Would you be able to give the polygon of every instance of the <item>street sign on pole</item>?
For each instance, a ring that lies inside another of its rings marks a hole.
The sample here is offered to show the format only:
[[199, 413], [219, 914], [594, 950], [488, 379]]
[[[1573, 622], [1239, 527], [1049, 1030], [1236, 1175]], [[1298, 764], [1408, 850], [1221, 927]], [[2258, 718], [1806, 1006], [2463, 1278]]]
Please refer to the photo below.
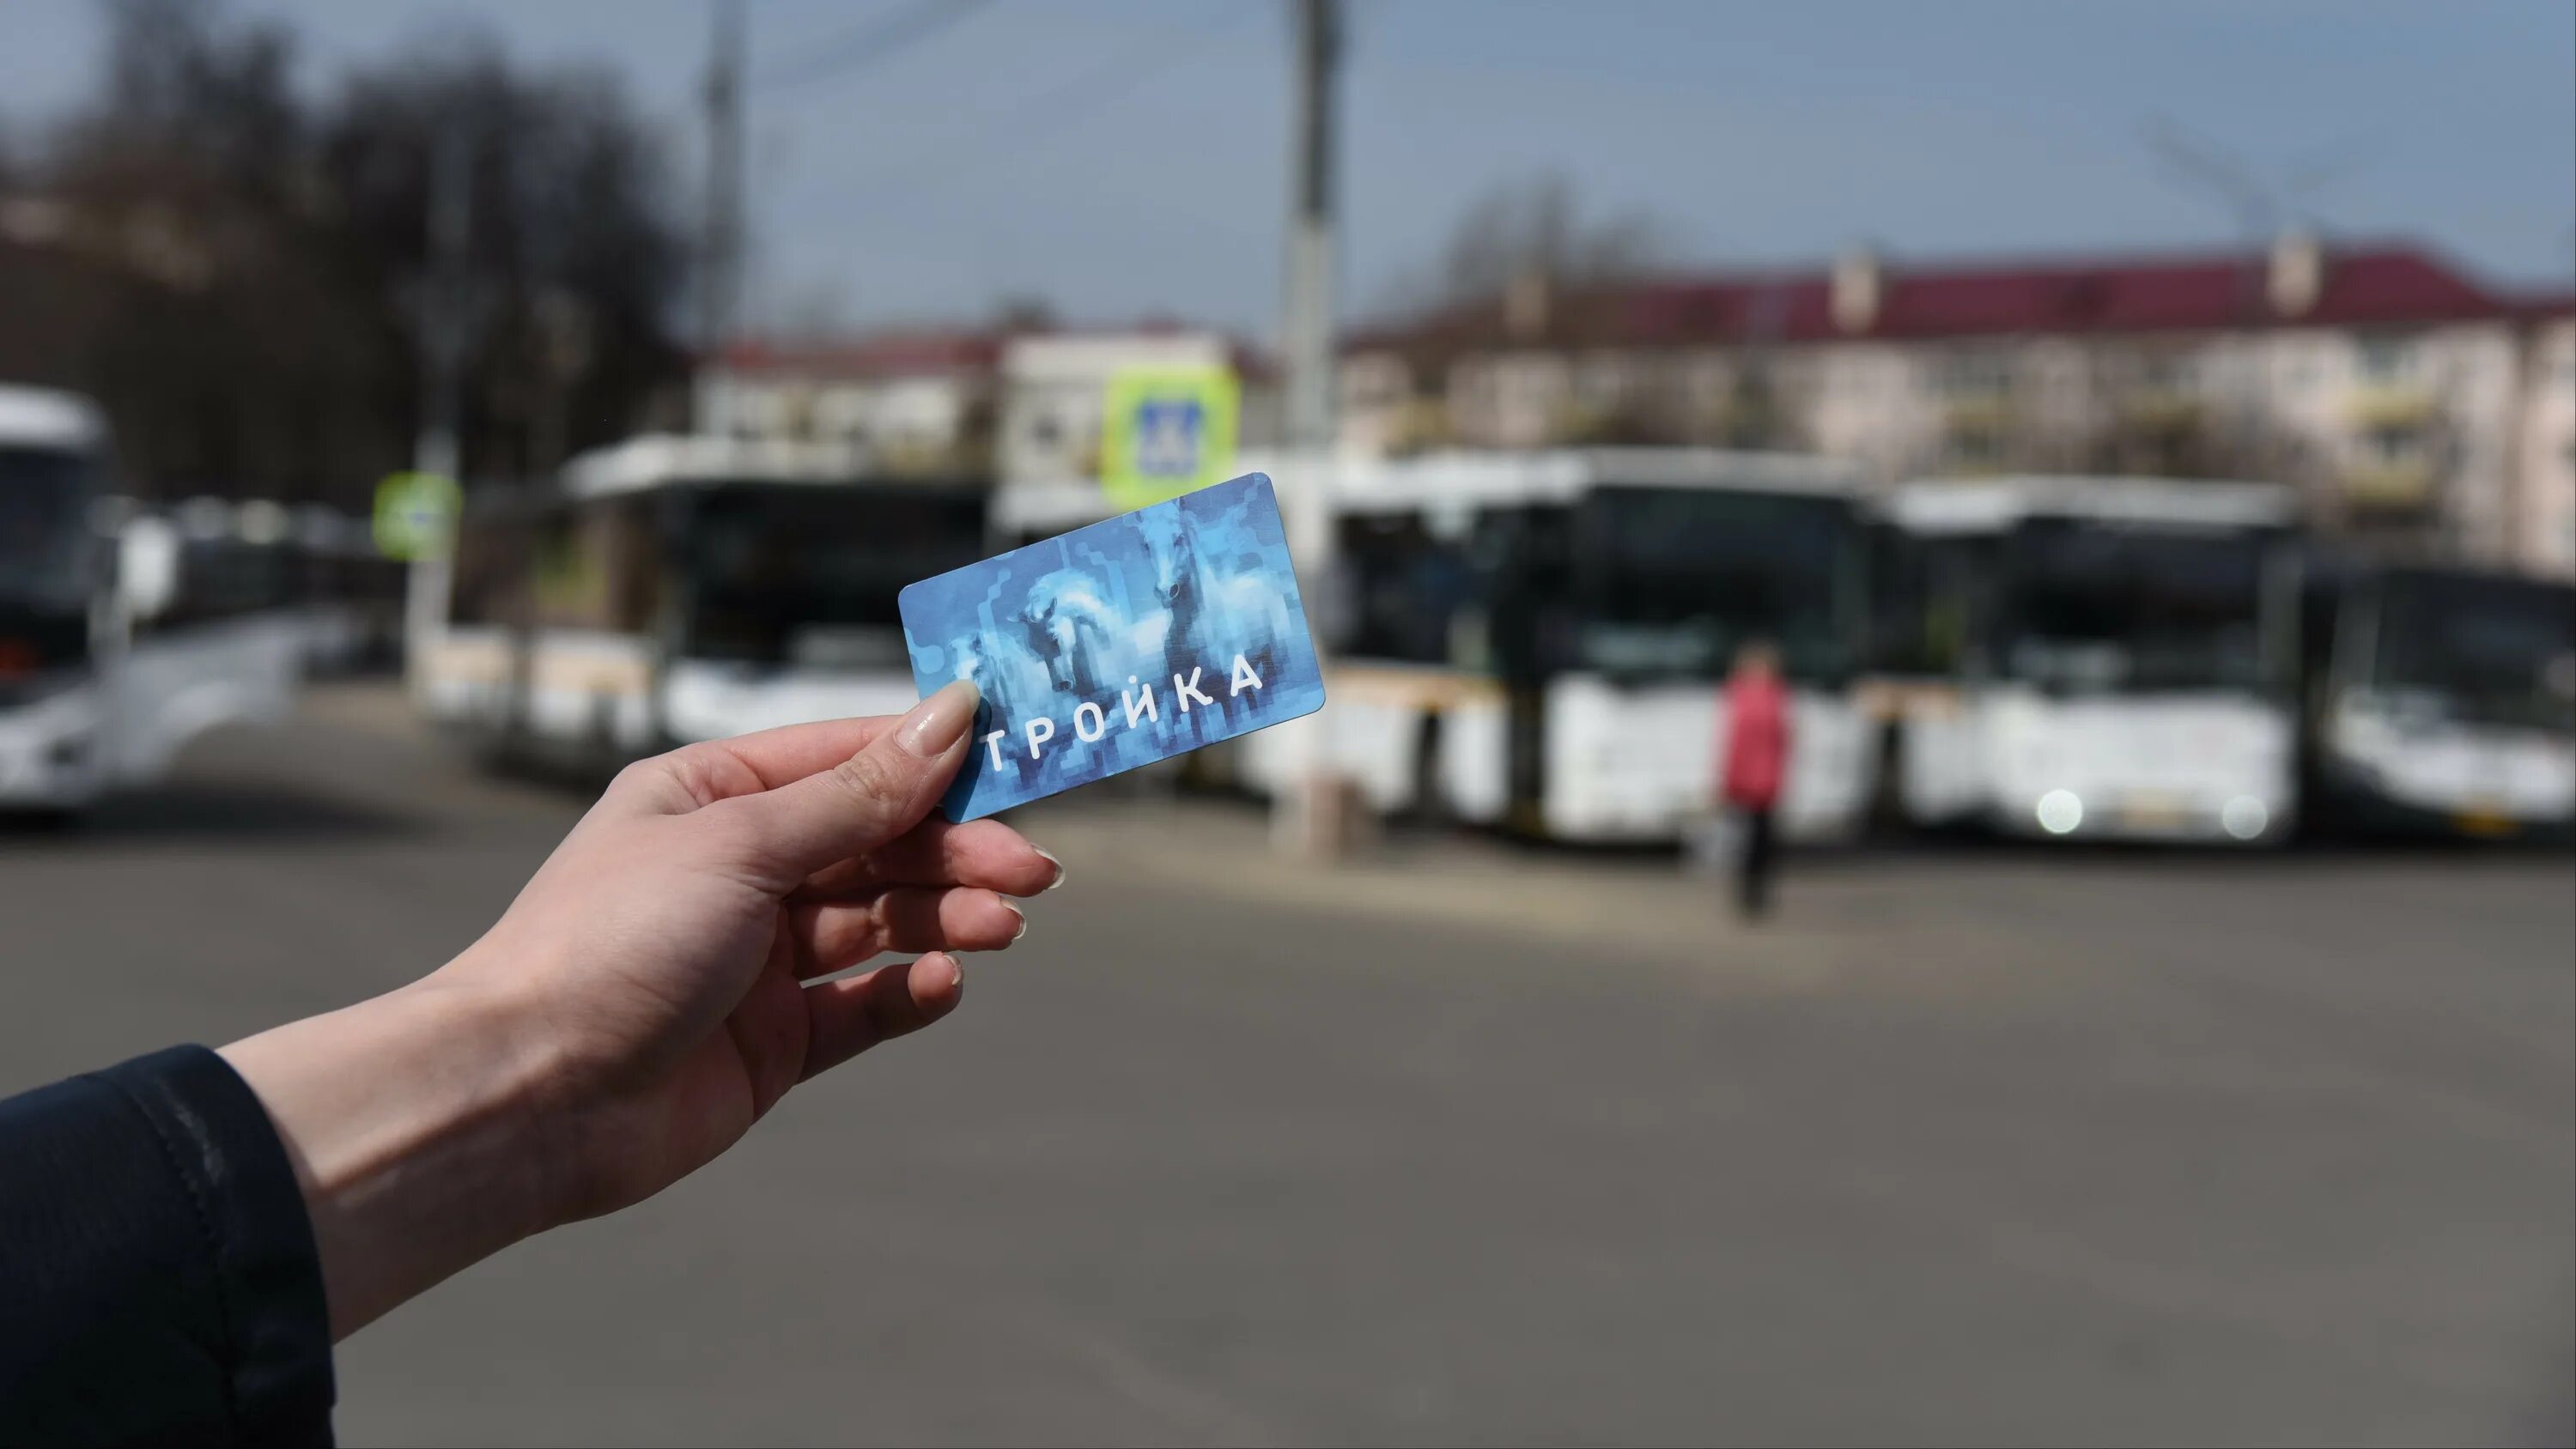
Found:
[[1108, 499], [1120, 510], [1132, 510], [1226, 480], [1233, 465], [1239, 413], [1239, 385], [1228, 367], [1136, 366], [1113, 373], [1108, 389], [1101, 447], [1101, 480]]
[[389, 558], [408, 561], [443, 556], [450, 544], [461, 503], [461, 490], [453, 480], [435, 473], [412, 472], [392, 475], [381, 481], [376, 491], [373, 531], [379, 551]]

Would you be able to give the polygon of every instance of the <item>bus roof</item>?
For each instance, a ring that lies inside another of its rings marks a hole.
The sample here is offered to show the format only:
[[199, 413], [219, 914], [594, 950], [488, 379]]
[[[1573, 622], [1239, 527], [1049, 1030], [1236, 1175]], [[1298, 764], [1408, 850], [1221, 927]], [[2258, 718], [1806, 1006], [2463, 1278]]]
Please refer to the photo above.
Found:
[[562, 493], [577, 500], [693, 483], [730, 482], [832, 484], [855, 481], [868, 472], [872, 461], [865, 449], [845, 442], [744, 439], [720, 435], [648, 434], [582, 453], [563, 465]]
[[[1836, 496], [1856, 496], [1864, 486], [1863, 474], [1855, 465], [1814, 455], [1676, 447], [1615, 447], [1521, 452], [1446, 450], [1402, 459], [1334, 460], [1336, 501], [1345, 509], [1406, 508], [1437, 504], [1499, 505], [1570, 502], [1601, 486], [1751, 491]], [[1243, 467], [1292, 467], [1283, 459], [1245, 458]]]
[[2113, 521], [2174, 523], [2223, 528], [2256, 528], [2288, 525], [2297, 519], [2297, 499], [2294, 491], [2280, 484], [2142, 477], [2036, 475], [1966, 481], [1920, 480], [1900, 485], [1888, 494], [1884, 509], [1900, 526], [1923, 534], [1967, 534], [1999, 531], [2029, 517], [2089, 518]]
[[1010, 481], [995, 488], [991, 501], [991, 522], [1006, 533], [1058, 533], [1105, 519], [1121, 511], [1108, 500], [1099, 481], [1085, 478]]
[[106, 435], [105, 419], [95, 403], [78, 395], [57, 390], [0, 384], [0, 445], [78, 450], [100, 447]]

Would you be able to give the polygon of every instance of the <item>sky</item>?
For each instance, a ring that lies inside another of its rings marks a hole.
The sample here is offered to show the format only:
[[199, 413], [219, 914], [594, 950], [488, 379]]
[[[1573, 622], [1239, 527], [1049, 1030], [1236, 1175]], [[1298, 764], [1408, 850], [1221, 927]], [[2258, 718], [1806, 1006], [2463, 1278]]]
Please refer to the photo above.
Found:
[[[2331, 173], [2301, 203], [2328, 236], [2429, 243], [2499, 285], [2566, 288], [2576, 281], [2576, 8], [2565, 1], [2157, 3], [1720, 3], [1716, 0], [1351, 0], [1343, 85], [1341, 312], [1361, 318], [1397, 305], [1473, 199], [1494, 186], [1558, 171], [1592, 213], [1650, 213], [1678, 266], [1811, 265], [1857, 244], [1879, 248], [1891, 263], [2233, 245], [2245, 232], [2216, 196], [2178, 180], [2143, 137], [2160, 117], [2275, 187], [2310, 170]], [[773, 327], [973, 320], [1006, 296], [1043, 296], [1067, 317], [1098, 322], [1168, 314], [1269, 337], [1279, 312], [1292, 44], [1286, 5], [1268, 0], [994, 0], [879, 65], [803, 79], [842, 40], [908, 8], [909, 0], [751, 0], [752, 321]], [[696, 98], [709, 46], [708, 0], [229, 0], [232, 13], [286, 18], [307, 40], [307, 83], [421, 37], [479, 27], [525, 63], [610, 68], [672, 140], [675, 204], [690, 205], [701, 156]], [[23, 130], [77, 103], [90, 84], [100, 30], [93, 0], [0, 0], [0, 127]]]

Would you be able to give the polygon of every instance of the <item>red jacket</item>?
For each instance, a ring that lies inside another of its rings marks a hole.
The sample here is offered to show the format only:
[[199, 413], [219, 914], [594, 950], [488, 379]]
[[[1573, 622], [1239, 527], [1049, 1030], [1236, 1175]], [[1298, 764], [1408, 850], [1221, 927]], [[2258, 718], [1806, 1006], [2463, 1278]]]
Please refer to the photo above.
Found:
[[1786, 690], [1777, 678], [1745, 678], [1729, 680], [1724, 694], [1726, 727], [1720, 779], [1724, 803], [1744, 808], [1761, 809], [1773, 806], [1783, 785], [1790, 742]]

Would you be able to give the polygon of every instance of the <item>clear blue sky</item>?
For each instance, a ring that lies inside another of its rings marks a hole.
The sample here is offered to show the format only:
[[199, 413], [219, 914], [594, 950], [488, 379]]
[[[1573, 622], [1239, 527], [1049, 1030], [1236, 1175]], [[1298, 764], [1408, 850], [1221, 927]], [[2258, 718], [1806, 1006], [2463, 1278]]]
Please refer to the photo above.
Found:
[[[1901, 259], [2206, 245], [2235, 235], [2216, 201], [2170, 181], [2139, 137], [2141, 123], [2161, 112], [2277, 179], [2323, 153], [2353, 160], [2313, 201], [2330, 234], [2421, 238], [2509, 285], [2568, 284], [2576, 270], [2576, 8], [2563, 0], [2382, 3], [1720, 3], [1704, 0], [1352, 0], [1345, 115], [1345, 313], [1383, 302], [1392, 276], [1434, 254], [1463, 204], [1493, 182], [1552, 169], [1570, 174], [1591, 207], [1659, 213], [1682, 260], [1728, 265], [1816, 259], [1863, 239]], [[759, 312], [822, 309], [862, 323], [979, 315], [1003, 293], [1043, 294], [1073, 317], [1106, 319], [1162, 310], [1267, 334], [1275, 317], [1285, 184], [1288, 19], [1276, 0], [999, 0], [887, 64], [843, 79], [754, 93], [752, 141]], [[671, 131], [682, 186], [696, 175], [694, 90], [708, 43], [706, 0], [233, 0], [236, 12], [285, 15], [310, 37], [307, 79], [445, 26], [483, 26], [523, 60], [609, 66]], [[88, 0], [0, 0], [0, 122], [18, 131], [74, 102], [88, 84], [100, 27]], [[754, 74], [793, 63], [908, 0], [753, 0]]]

